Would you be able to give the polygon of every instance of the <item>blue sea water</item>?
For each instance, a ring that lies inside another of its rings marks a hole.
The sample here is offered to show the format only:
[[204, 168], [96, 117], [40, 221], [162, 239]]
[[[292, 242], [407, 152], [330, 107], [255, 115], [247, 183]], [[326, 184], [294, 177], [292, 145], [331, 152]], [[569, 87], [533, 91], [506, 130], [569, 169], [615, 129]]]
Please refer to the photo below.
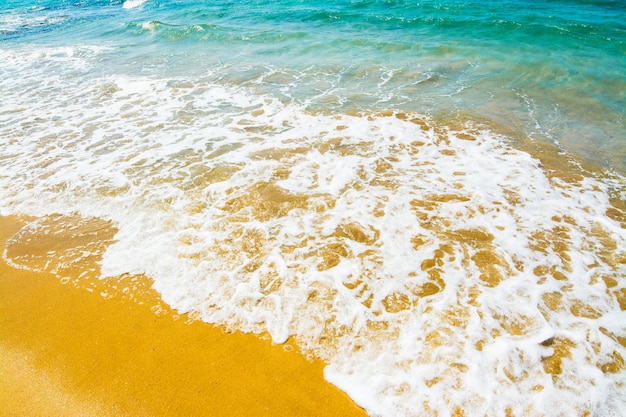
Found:
[[[603, 0], [326, 0], [165, 1], [161, 0], [0, 0], [0, 213], [37, 216], [10, 240], [2, 255], [15, 266], [53, 272], [65, 283], [90, 255], [101, 258], [101, 275], [147, 274], [167, 304], [202, 320], [240, 330], [268, 334], [278, 344], [292, 337], [306, 353], [327, 361], [326, 378], [345, 391], [372, 416], [438, 415], [619, 416], [625, 408], [626, 299], [626, 2]], [[30, 255], [22, 250], [44, 234], [77, 243], [80, 232], [97, 243]], [[97, 242], [101, 220], [110, 221], [118, 231], [113, 242]]]
[[248, 84], [288, 101], [303, 103], [313, 109], [338, 111], [357, 110], [374, 111], [396, 109], [450, 119], [473, 119], [497, 124], [537, 140], [558, 143], [566, 152], [622, 173], [626, 172], [626, 124], [624, 112], [626, 97], [626, 5], [621, 1], [552, 1], [512, 0], [466, 1], [145, 1], [3, 1], [0, 13], [0, 41], [5, 48], [94, 44], [116, 48], [109, 54], [101, 55], [97, 71], [119, 71], [131, 74], [201, 75], [211, 71], [217, 81]]

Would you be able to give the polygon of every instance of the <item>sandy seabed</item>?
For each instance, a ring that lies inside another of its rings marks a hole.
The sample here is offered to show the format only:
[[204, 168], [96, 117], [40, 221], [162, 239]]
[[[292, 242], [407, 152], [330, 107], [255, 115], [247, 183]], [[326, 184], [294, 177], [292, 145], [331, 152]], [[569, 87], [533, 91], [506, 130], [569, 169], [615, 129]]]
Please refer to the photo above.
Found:
[[[149, 278], [123, 277], [101, 281], [93, 277], [72, 277], [64, 283], [54, 274], [14, 268], [1, 259], [0, 264], [0, 405], [0, 416], [316, 416], [365, 416], [364, 411], [354, 404], [350, 398], [323, 378], [323, 362], [308, 360], [291, 345], [276, 345], [255, 335], [232, 332], [180, 315], [168, 308], [151, 288]], [[0, 240], [3, 251], [7, 242], [25, 223], [24, 219], [13, 217], [0, 217]], [[140, 286], [131, 297], [111, 295], [110, 288], [125, 287], [132, 278], [134, 287]]]

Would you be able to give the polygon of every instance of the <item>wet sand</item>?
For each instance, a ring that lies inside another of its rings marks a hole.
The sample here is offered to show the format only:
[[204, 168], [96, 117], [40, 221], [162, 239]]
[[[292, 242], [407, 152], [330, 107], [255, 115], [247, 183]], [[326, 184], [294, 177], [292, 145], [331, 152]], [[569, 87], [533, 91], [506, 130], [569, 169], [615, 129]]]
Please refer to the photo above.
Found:
[[[323, 362], [308, 360], [292, 346], [279, 346], [254, 335], [231, 333], [172, 311], [164, 305], [146, 277], [124, 277], [104, 283], [92, 277], [71, 277], [70, 284], [64, 284], [53, 274], [14, 268], [0, 260], [0, 410], [1, 416], [365, 416], [364, 411], [358, 407], [342, 392], [323, 379]], [[14, 217], [0, 217], [0, 240], [3, 250], [7, 240], [22, 227], [24, 221]], [[127, 288], [129, 279], [140, 288], [132, 296], [116, 294], [111, 288]]]

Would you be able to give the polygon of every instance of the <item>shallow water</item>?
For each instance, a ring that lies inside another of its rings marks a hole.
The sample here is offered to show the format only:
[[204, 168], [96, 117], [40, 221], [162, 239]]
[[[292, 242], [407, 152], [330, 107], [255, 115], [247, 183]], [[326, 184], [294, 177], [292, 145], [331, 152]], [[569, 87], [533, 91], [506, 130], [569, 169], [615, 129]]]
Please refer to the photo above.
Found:
[[77, 228], [80, 240], [96, 225], [116, 228], [109, 245], [34, 256], [5, 250], [4, 257], [18, 266], [61, 273], [64, 265], [101, 253], [103, 275], [147, 274], [168, 305], [206, 320], [246, 331], [268, 332], [278, 344], [293, 336], [306, 351], [328, 362], [326, 377], [373, 415], [498, 415], [618, 415], [624, 404], [626, 269], [624, 78], [624, 9], [620, 2], [355, 2], [147, 2], [40, 2], [35, 6], [5, 5], [0, 16], [0, 86], [3, 96], [0, 106], [0, 211], [41, 216], [14, 237], [14, 248]]

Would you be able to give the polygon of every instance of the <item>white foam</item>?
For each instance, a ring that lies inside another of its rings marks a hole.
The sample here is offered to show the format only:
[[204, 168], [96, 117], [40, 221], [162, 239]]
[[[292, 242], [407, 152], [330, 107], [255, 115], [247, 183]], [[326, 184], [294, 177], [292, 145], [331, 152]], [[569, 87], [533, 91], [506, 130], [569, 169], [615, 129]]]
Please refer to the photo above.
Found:
[[125, 9], [133, 9], [139, 7], [143, 5], [148, 1], [146, 0], [126, 0], [123, 5], [122, 7]]
[[[468, 415], [496, 415], [508, 409], [515, 415], [577, 416], [583, 409], [602, 416], [618, 415], [625, 406], [623, 372], [602, 372], [600, 367], [626, 352], [613, 335], [624, 335], [626, 318], [612, 293], [624, 288], [626, 232], [605, 214], [609, 204], [606, 184], [592, 177], [571, 185], [548, 177], [536, 159], [507, 145], [502, 137], [470, 126], [454, 131], [413, 115], [317, 115], [245, 89], [214, 84], [202, 79], [156, 79], [121, 76], [74, 78], [71, 66], [83, 69], [89, 57], [43, 52], [19, 55], [9, 51], [0, 53], [11, 63], [1, 81], [0, 212], [39, 215], [74, 212], [113, 220], [120, 231], [102, 259], [103, 274], [147, 273], [166, 302], [180, 311], [196, 311], [205, 321], [253, 332], [267, 331], [279, 344], [292, 334], [307, 351], [328, 361], [325, 376], [374, 415], [450, 415], [459, 406]], [[65, 59], [66, 69], [56, 74], [50, 88], [36, 87], [53, 59]], [[567, 350], [554, 377], [543, 368], [557, 348]], [[602, 277], [615, 278], [617, 285], [608, 289]]]

